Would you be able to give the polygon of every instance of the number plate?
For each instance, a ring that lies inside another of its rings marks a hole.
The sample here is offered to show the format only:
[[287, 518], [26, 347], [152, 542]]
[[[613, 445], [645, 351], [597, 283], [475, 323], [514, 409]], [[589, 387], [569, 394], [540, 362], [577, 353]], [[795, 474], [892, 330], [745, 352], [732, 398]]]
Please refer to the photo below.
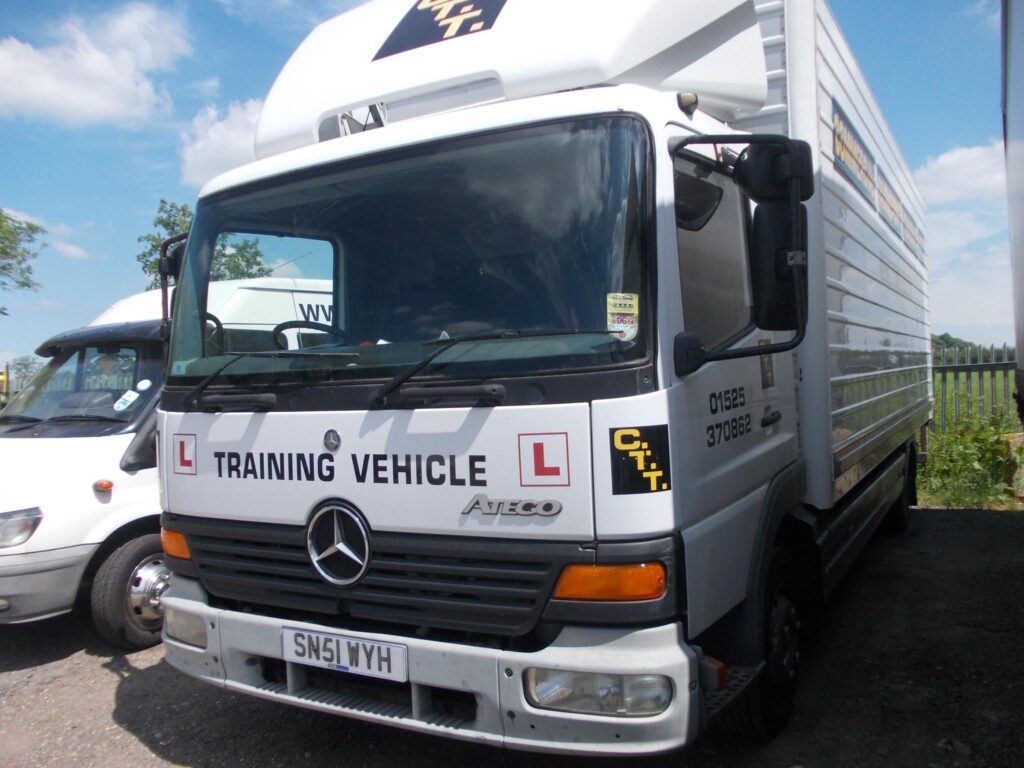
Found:
[[407, 664], [407, 647], [402, 645], [389, 644], [336, 634], [330, 634], [287, 628], [282, 629], [283, 658], [287, 661], [400, 682], [408, 681]]

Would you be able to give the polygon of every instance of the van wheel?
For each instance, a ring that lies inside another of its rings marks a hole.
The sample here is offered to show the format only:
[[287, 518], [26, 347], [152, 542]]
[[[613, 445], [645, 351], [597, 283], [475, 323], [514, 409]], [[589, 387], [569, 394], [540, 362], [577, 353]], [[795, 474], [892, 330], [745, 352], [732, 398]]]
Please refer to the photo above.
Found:
[[163, 617], [160, 600], [169, 582], [170, 573], [164, 562], [159, 534], [147, 534], [131, 540], [112, 552], [98, 570], [93, 583], [91, 595], [91, 607], [93, 622], [99, 634], [110, 644], [129, 650], [139, 650], [159, 643]]
[[800, 642], [801, 627], [792, 576], [792, 563], [789, 554], [781, 548], [775, 548], [766, 576], [764, 595], [764, 666], [756, 682], [734, 706], [727, 717], [727, 721], [732, 728], [746, 736], [761, 741], [768, 740], [782, 731], [790, 718], [794, 701], [798, 668], [800, 660]]

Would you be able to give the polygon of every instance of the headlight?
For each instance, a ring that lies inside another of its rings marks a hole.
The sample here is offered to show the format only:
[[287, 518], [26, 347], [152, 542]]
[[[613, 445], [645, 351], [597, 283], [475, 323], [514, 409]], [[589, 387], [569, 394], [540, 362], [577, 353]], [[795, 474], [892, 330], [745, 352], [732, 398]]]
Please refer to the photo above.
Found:
[[43, 516], [41, 510], [37, 507], [33, 508], [0, 513], [0, 548], [17, 546], [26, 542], [32, 535], [41, 521]]
[[672, 700], [672, 684], [668, 677], [657, 675], [620, 675], [531, 668], [527, 670], [524, 679], [525, 695], [534, 707], [570, 712], [618, 717], [641, 717], [657, 715], [666, 710]]

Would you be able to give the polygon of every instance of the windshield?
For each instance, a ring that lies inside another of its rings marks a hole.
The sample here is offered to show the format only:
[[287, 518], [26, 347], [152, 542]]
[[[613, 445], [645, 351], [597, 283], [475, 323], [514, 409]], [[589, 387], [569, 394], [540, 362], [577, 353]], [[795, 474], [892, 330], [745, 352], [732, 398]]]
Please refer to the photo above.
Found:
[[649, 143], [642, 122], [628, 116], [613, 116], [566, 121], [458, 139], [320, 169], [244, 192], [218, 196], [199, 205], [177, 291], [168, 381], [190, 385], [215, 372], [232, 353], [303, 349], [356, 352], [356, 356], [248, 356], [225, 368], [215, 382], [385, 381], [435, 351], [434, 341], [471, 336], [501, 336], [457, 345], [438, 358], [422, 375], [443, 378], [532, 375], [573, 369], [629, 366], [647, 358], [649, 338], [645, 243]]
[[114, 423], [128, 424], [143, 412], [159, 391], [163, 378], [161, 357], [158, 350], [148, 354], [136, 347], [105, 344], [63, 348], [58, 351], [0, 413], [0, 433], [18, 429], [30, 425], [65, 421], [92, 422], [102, 428]]

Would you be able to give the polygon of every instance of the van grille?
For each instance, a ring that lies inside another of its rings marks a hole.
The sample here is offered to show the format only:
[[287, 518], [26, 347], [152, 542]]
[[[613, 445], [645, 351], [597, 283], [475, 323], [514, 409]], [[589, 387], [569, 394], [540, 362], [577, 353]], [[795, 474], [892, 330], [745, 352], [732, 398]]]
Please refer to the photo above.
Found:
[[326, 616], [504, 636], [527, 635], [536, 625], [563, 565], [570, 562], [592, 562], [593, 552], [576, 544], [373, 532], [371, 562], [363, 579], [353, 587], [339, 587], [325, 582], [313, 568], [306, 549], [306, 527], [195, 518], [164, 513], [164, 525], [185, 534], [202, 584], [211, 596], [244, 604], [287, 609], [292, 616], [306, 614], [315, 622], [333, 624]]

